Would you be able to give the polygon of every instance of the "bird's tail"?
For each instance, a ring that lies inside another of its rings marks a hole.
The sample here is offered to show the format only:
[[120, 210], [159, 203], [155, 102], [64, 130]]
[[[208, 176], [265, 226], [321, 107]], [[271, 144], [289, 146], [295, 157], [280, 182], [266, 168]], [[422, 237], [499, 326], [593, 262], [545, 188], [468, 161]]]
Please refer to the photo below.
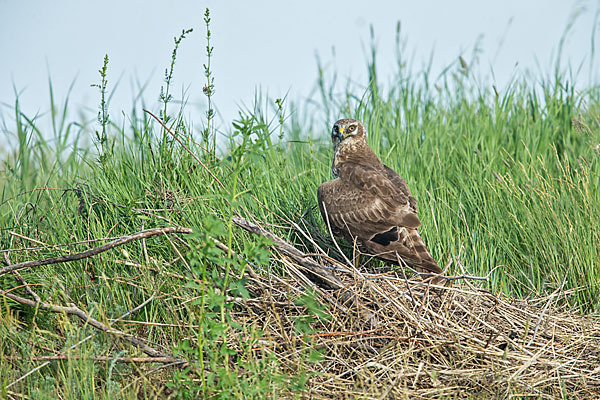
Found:
[[[417, 269], [418, 272], [423, 273], [441, 274], [443, 272], [435, 260], [431, 255], [424, 242], [415, 228], [409, 232], [409, 239], [415, 252], [420, 259], [420, 262], [414, 264], [413, 267]], [[430, 282], [437, 284], [442, 284], [446, 283], [446, 279], [439, 277], [434, 277]]]

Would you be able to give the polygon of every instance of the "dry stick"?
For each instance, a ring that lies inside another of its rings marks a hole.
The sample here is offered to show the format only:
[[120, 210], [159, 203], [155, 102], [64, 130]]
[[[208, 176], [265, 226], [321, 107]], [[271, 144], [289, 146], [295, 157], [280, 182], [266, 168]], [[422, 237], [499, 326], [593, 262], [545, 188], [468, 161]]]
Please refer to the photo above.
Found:
[[97, 361], [112, 362], [135, 363], [160, 363], [187, 362], [184, 360], [178, 360], [169, 356], [165, 357], [122, 357], [100, 356], [91, 356], [75, 355], [59, 354], [60, 355], [26, 357], [16, 356], [4, 356], [3, 359], [10, 361], [27, 361], [31, 362], [40, 361], [52, 361], [75, 360], [86, 360]]
[[275, 243], [276, 248], [287, 256], [293, 259], [310, 272], [311, 279], [321, 286], [327, 289], [340, 291], [340, 298], [343, 304], [353, 304], [356, 300], [354, 295], [348, 291], [344, 290], [345, 284], [326, 268], [320, 265], [312, 259], [276, 235], [249, 221], [244, 218], [235, 216], [231, 219], [235, 224], [252, 233], [272, 239]]
[[180, 227], [167, 227], [165, 228], [156, 228], [150, 229], [130, 235], [121, 237], [118, 239], [92, 249], [79, 253], [44, 259], [30, 261], [9, 265], [0, 269], [0, 276], [10, 272], [33, 267], [79, 260], [93, 256], [129, 242], [154, 236], [171, 233], [192, 233], [192, 229]]
[[[74, 192], [85, 193], [93, 198], [103, 202], [109, 203], [117, 207], [137, 212], [163, 220], [169, 223], [173, 222], [169, 219], [164, 217], [146, 210], [138, 208], [124, 206], [102, 198], [86, 190], [79, 188], [49, 188], [46, 187], [42, 188], [38, 188], [23, 192], [7, 200], [0, 204], [1, 205], [22, 195], [30, 193], [34, 191], [49, 190], [61, 191], [65, 193], [68, 192]], [[101, 239], [93, 239], [79, 242], [71, 243], [69, 244], [76, 244], [89, 242], [96, 241], [105, 240], [105, 238]], [[4, 252], [9, 251], [15, 251], [30, 250], [28, 249], [11, 249], [7, 250], [0, 250], [0, 251]], [[11, 234], [15, 234], [12, 231]], [[60, 245], [56, 245], [55, 247]]]
[[[39, 240], [17, 233], [13, 231], [7, 231], [12, 237], [9, 246], [12, 246], [12, 238], [16, 237], [38, 244], [43, 245], [38, 247], [20, 248], [8, 249], [0, 250], [0, 252], [9, 253], [15, 251], [45, 250], [54, 249], [59, 250], [63, 252], [70, 253], [69, 249], [66, 249], [64, 245], [50, 245]], [[71, 245], [84, 243], [92, 241], [92, 240], [85, 240], [87, 241], [77, 242], [71, 243]], [[117, 237], [106, 239], [97, 239], [93, 240], [94, 241], [104, 241], [112, 239], [116, 239]]]
[[[36, 293], [19, 273], [18, 271], [13, 271], [12, 273], [15, 277], [18, 282], [23, 286], [28, 294], [33, 297], [36, 302], [40, 302], [41, 301], [40, 297]], [[8, 257], [6, 257], [6, 258], [8, 262]]]
[[43, 309], [56, 313], [63, 313], [76, 316], [86, 323], [100, 330], [113, 335], [130, 343], [152, 357], [167, 357], [169, 356], [145, 344], [142, 339], [140, 339], [135, 336], [111, 327], [91, 317], [73, 303], [68, 306], [62, 306], [51, 304], [41, 301], [39, 302], [34, 300], [26, 299], [9, 292], [0, 289], [0, 294], [20, 304]]
[[[334, 304], [343, 310], [347, 310], [348, 306], [353, 305], [358, 306], [359, 302], [357, 297], [347, 289], [345, 284], [328, 269], [322, 266], [288, 243], [274, 234], [251, 222], [241, 217], [233, 217], [232, 220], [235, 224], [252, 233], [272, 239], [275, 243], [275, 245], [280, 252], [296, 261], [301, 266], [308, 270], [307, 277], [321, 287], [331, 290], [337, 291], [339, 294], [340, 304]], [[366, 311], [361, 308], [360, 313], [365, 321], [371, 321], [373, 316], [370, 312]], [[329, 297], [328, 301], [332, 301]]]
[[[154, 299], [154, 294], [145, 301], [131, 310], [125, 313], [116, 319], [109, 323], [110, 326], [122, 319], [136, 312], [144, 307], [148, 304]], [[51, 361], [47, 361], [42, 364], [29, 371], [29, 372], [7, 385], [6, 388], [8, 388], [14, 385], [24, 379], [28, 376], [41, 369], [51, 363]], [[93, 337], [98, 332], [94, 332], [78, 342], [69, 347], [65, 352], [73, 349]]]
[[[123, 209], [130, 210], [162, 220], [168, 223], [173, 223], [170, 219], [154, 213], [144, 209], [132, 207], [128, 207], [100, 197], [86, 190], [76, 187], [78, 188], [54, 189], [62, 191], [66, 193], [71, 191], [76, 192], [79, 194], [84, 193], [93, 198], [97, 200], [102, 202], [111, 204], [115, 206]], [[95, 241], [105, 240], [108, 238], [104, 238], [100, 239], [92, 239], [80, 242], [70, 243], [75, 244], [90, 242]], [[172, 211], [172, 209], [161, 209], [164, 211]]]
[[[19, 273], [18, 271], [13, 271], [12, 273], [17, 281], [22, 285], [23, 285], [28, 294], [34, 298], [36, 302], [40, 302], [40, 298], [36, 293]], [[7, 266], [11, 264], [10, 259], [8, 253], [4, 253], [4, 258]]]
[[109, 200], [104, 199], [88, 191], [81, 189], [77, 188], [75, 189], [65, 189], [65, 191], [74, 191], [84, 193], [98, 201], [102, 201], [102, 202], [111, 204], [116, 207], [128, 210], [130, 210], [162, 220], [168, 223], [173, 223], [170, 219], [162, 216], [140, 208], [130, 207], [120, 204], [114, 202]]

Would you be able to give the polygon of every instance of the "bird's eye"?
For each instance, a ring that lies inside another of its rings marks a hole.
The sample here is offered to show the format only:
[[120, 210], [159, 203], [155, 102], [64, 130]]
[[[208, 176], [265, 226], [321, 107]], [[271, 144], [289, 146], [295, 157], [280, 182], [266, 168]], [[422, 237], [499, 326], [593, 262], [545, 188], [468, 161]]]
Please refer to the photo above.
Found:
[[350, 127], [349, 125], [348, 132], [352, 132], [356, 129], [356, 125], [351, 125]]
[[334, 129], [335, 133], [339, 133], [339, 128], [336, 124], [334, 127]]

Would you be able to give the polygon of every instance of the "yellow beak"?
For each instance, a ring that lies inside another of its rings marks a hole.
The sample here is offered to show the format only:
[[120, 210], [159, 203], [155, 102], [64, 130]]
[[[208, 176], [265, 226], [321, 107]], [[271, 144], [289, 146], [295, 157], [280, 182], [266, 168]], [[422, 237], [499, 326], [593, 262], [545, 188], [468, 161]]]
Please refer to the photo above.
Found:
[[339, 132], [340, 134], [344, 134], [344, 128], [339, 128]]

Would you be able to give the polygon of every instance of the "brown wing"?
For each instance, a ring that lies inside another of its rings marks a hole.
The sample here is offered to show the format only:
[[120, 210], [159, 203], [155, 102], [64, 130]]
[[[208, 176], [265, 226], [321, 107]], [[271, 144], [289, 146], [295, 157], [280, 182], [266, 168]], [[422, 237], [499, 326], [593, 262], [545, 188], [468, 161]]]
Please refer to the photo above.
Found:
[[406, 183], [392, 170], [388, 167], [373, 166], [350, 163], [344, 163], [339, 168], [339, 175], [340, 179], [349, 185], [359, 190], [365, 196], [372, 195], [377, 208], [387, 209], [393, 219], [388, 222], [405, 227], [416, 228], [421, 224], [416, 213], [416, 201], [410, 195]]
[[384, 201], [372, 194], [346, 182], [339, 178], [321, 184], [318, 190], [318, 201], [322, 216], [327, 225], [328, 220], [334, 234], [343, 236], [350, 241], [355, 237], [368, 239], [377, 234], [388, 230], [395, 226], [395, 220], [403, 218], [397, 218], [396, 214], [405, 214], [404, 210], [395, 210], [387, 205]]
[[420, 224], [416, 211], [416, 202], [409, 193], [405, 182], [392, 170], [386, 167], [382, 170], [372, 167], [346, 163], [339, 170], [339, 177], [320, 186], [318, 190], [318, 200], [321, 213], [326, 224], [328, 219], [333, 233], [351, 242], [357, 237], [360, 245], [378, 257], [397, 264], [401, 263], [398, 257], [405, 263], [423, 271], [439, 273], [441, 270], [429, 253], [416, 229]]
[[385, 165], [384, 166], [384, 170], [386, 175], [396, 188], [398, 188], [408, 199], [410, 206], [411, 211], [416, 214], [418, 212], [416, 199], [410, 194], [407, 183], [392, 169]]

